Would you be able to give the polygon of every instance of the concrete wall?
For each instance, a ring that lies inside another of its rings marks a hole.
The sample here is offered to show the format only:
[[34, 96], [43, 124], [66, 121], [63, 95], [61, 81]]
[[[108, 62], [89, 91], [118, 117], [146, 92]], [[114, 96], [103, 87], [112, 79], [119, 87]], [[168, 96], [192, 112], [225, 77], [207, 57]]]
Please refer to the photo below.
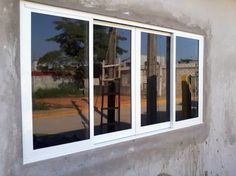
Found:
[[58, 175], [72, 176], [85, 175], [118, 176], [125, 175], [156, 176], [161, 174], [182, 176], [199, 175], [235, 175], [236, 171], [236, 120], [235, 116], [236, 112], [236, 33], [236, 0], [217, 0], [213, 1], [197, 0], [120, 0], [99, 0], [95, 1], [85, 0], [33, 0], [38, 2], [112, 16], [192, 32], [202, 34], [206, 37], [205, 47], [204, 68], [204, 125], [197, 126], [115, 145], [62, 157], [22, 166], [22, 145], [20, 89], [20, 80], [19, 33], [19, 0], [0, 0], [0, 7], [0, 84], [0, 168], [0, 176], [53, 176]]
[[32, 86], [33, 84], [32, 89], [33, 93], [34, 92], [38, 90], [39, 89], [46, 89], [55, 88], [59, 88], [59, 84], [60, 85], [64, 83], [72, 83], [72, 79], [64, 78], [60, 77], [58, 78], [52, 77], [54, 76], [50, 76], [46, 75], [48, 76], [33, 76], [32, 79], [32, 83], [33, 81]]

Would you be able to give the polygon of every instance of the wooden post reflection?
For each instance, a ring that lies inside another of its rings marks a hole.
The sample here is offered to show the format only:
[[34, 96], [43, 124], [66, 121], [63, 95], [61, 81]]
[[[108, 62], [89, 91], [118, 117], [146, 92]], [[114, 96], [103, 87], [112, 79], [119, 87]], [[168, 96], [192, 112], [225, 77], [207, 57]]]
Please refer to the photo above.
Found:
[[156, 103], [157, 95], [157, 78], [156, 71], [157, 67], [156, 52], [156, 35], [154, 34], [148, 34], [148, 38], [147, 55], [147, 119], [147, 124], [151, 124], [155, 123], [155, 121], [157, 113], [157, 101]]

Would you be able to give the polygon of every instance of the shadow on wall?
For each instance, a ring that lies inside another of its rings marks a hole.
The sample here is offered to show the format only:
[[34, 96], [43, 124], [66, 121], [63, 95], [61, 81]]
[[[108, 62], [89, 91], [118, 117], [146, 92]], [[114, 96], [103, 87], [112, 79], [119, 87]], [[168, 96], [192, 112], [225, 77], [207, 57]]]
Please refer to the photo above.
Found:
[[170, 175], [165, 173], [161, 173], [156, 176], [172, 176]]

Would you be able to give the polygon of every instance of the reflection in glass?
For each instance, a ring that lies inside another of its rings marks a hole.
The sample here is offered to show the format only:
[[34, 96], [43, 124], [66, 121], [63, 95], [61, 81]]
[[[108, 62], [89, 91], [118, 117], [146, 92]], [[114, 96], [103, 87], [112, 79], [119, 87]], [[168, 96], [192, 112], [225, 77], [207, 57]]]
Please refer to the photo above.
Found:
[[170, 96], [170, 88], [169, 84], [170, 80], [170, 37], [153, 34], [141, 32], [141, 37], [141, 95], [141, 126], [143, 126], [165, 122], [170, 121], [170, 112], [169, 108]]
[[85, 21], [35, 13], [32, 13], [32, 86], [33, 122], [33, 141], [34, 149], [42, 148], [77, 141], [84, 140], [89, 138], [88, 86], [88, 30], [89, 24]]
[[131, 31], [123, 29], [113, 27], [109, 27], [98, 25], [94, 25], [94, 131], [95, 135], [107, 133], [131, 128], [131, 52]]
[[176, 120], [178, 121], [193, 118], [198, 117], [198, 82], [199, 62], [199, 45], [198, 40], [184, 38], [182, 37], [177, 37], [176, 42]]

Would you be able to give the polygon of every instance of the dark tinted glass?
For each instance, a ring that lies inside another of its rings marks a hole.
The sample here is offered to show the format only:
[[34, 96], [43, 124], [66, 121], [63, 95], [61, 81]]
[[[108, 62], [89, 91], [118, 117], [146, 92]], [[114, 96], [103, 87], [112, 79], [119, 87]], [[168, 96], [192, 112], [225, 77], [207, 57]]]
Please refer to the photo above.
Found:
[[176, 42], [176, 120], [178, 121], [193, 118], [198, 117], [198, 83], [199, 63], [199, 44], [198, 40], [190, 39], [181, 37], [177, 37]]
[[35, 13], [32, 13], [32, 69], [32, 82], [33, 126], [33, 144], [35, 149], [72, 142], [88, 139], [89, 137], [89, 128], [88, 83], [88, 31], [89, 23], [85, 21]]
[[141, 37], [141, 86], [141, 126], [143, 126], [165, 122], [170, 121], [170, 112], [169, 108], [170, 98], [170, 84], [169, 86], [170, 80], [170, 37], [153, 34], [141, 32]]
[[119, 28], [102, 26], [100, 25], [94, 25], [94, 129], [95, 135], [107, 133], [131, 128], [131, 31], [129, 30]]

